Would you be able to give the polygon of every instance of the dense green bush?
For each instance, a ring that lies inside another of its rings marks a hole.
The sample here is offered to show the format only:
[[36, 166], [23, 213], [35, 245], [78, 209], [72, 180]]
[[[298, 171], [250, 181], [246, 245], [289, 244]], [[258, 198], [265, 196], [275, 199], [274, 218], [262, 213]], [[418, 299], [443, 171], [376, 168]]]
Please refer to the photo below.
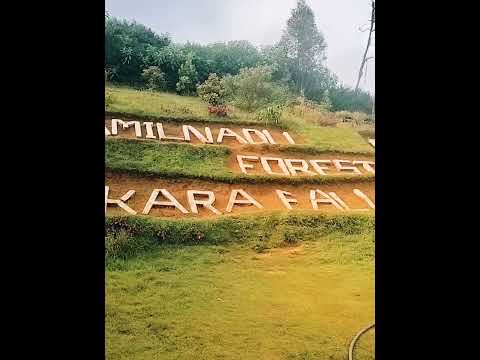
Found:
[[221, 79], [216, 73], [211, 73], [206, 81], [197, 87], [197, 92], [200, 98], [204, 101], [213, 106], [223, 105], [225, 101], [225, 97], [226, 91], [225, 86]]
[[150, 66], [142, 71], [142, 76], [147, 84], [147, 89], [152, 90], [166, 90], [166, 85], [165, 75], [158, 66]]
[[287, 91], [277, 84], [272, 81], [272, 68], [268, 65], [264, 65], [253, 68], [243, 68], [238, 75], [232, 76], [225, 76], [224, 83], [228, 97], [235, 105], [242, 109], [249, 111], [253, 111], [272, 103], [280, 103], [284, 101], [287, 95]]
[[281, 106], [270, 106], [257, 112], [256, 116], [259, 120], [264, 122], [267, 125], [273, 124], [278, 125], [280, 121], [282, 113], [282, 109], [283, 110]]

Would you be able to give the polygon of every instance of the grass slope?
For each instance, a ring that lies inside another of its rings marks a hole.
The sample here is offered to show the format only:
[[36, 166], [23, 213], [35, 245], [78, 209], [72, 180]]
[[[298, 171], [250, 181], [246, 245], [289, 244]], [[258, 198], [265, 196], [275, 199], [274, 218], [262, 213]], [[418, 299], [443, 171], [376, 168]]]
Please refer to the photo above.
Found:
[[[221, 118], [213, 116], [208, 116], [207, 105], [197, 97], [178, 96], [174, 94], [157, 92], [141, 91], [124, 87], [107, 86], [107, 89], [113, 93], [113, 103], [108, 107], [109, 112], [119, 117], [123, 116], [160, 121], [193, 121], [217, 123], [230, 123], [240, 125], [265, 125], [249, 113], [236, 109], [233, 115], [227, 118]], [[296, 132], [303, 136], [309, 143], [305, 145], [317, 146], [324, 151], [341, 151], [367, 153], [373, 154], [374, 150], [360, 134], [351, 128], [320, 127], [306, 121], [300, 117], [289, 114], [285, 114], [282, 119], [282, 128]]]
[[[141, 234], [154, 241], [147, 251], [142, 251], [134, 256], [128, 251], [119, 251], [107, 258], [106, 284], [106, 359], [113, 359], [281, 359], [345, 359], [350, 341], [359, 329], [374, 319], [374, 250], [373, 217], [362, 215], [325, 216], [308, 214], [291, 216], [279, 215], [273, 216], [201, 221], [164, 221], [134, 218], [108, 218], [107, 237], [119, 232], [129, 233], [132, 240]], [[373, 350], [359, 359], [372, 359]], [[179, 246], [186, 243], [197, 244], [190, 246]], [[293, 247], [285, 248], [286, 242]], [[266, 250], [269, 246], [278, 248]]]
[[105, 167], [107, 171], [121, 172], [139, 176], [161, 176], [165, 178], [185, 178], [207, 180], [229, 183], [263, 183], [296, 184], [305, 183], [317, 184], [350, 183], [370, 181], [374, 181], [374, 175], [367, 175], [363, 176], [353, 175], [289, 177], [274, 175], [247, 175], [233, 173], [228, 167], [228, 158], [230, 154], [230, 149], [224, 146], [214, 145], [193, 146], [189, 144], [163, 143], [116, 138], [105, 141]]

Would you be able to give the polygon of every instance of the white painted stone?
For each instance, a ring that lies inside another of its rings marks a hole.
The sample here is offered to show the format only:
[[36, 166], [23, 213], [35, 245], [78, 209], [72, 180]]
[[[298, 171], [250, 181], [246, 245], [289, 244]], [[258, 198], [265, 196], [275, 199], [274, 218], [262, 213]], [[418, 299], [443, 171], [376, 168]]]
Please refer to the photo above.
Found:
[[259, 157], [255, 156], [237, 155], [237, 161], [242, 173], [247, 174], [248, 174], [247, 170], [245, 169], [253, 169], [254, 167], [253, 165], [249, 164], [245, 164], [243, 160], [259, 161]]
[[323, 175], [327, 175], [324, 170], [331, 170], [331, 168], [327, 166], [320, 166], [319, 163], [322, 164], [331, 164], [332, 161], [330, 160], [310, 160], [309, 162], [318, 174]]
[[105, 136], [110, 136], [111, 134], [111, 133], [107, 127], [105, 125]]
[[[309, 166], [307, 161], [303, 159], [284, 159], [285, 163], [292, 176], [296, 176], [298, 171], [299, 172], [303, 172], [309, 175], [315, 175], [315, 173], [309, 170], [308, 169]], [[293, 165], [294, 161], [295, 163], [299, 163], [302, 165], [298, 166]]]
[[149, 139], [156, 139], [156, 136], [154, 135], [153, 126], [154, 123], [152, 122], [144, 122], [143, 125], [145, 126], [146, 130], [146, 138]]
[[375, 174], [375, 169], [370, 165], [375, 165], [375, 162], [369, 161], [363, 161], [358, 160], [360, 161], [354, 161], [353, 164], [356, 165], [361, 164], [366, 171], [370, 173]]
[[[226, 211], [227, 212], [232, 212], [233, 206], [236, 205], [253, 205], [262, 210], [263, 206], [247, 193], [244, 190], [240, 189], [235, 189], [231, 191], [231, 192], [227, 206]], [[245, 198], [245, 200], [237, 200], [237, 198], [238, 194], [239, 194]]]
[[278, 196], [283, 204], [287, 209], [292, 210], [292, 205], [291, 207], [290, 203], [297, 203], [299, 202], [295, 199], [287, 198], [286, 195], [291, 196], [293, 195], [289, 192], [280, 190], [276, 190], [276, 192]]
[[[283, 159], [282, 158], [266, 157], [261, 157], [260, 160], [263, 168], [268, 174], [273, 175], [285, 175], [289, 176], [291, 174], [290, 173]], [[273, 172], [268, 162], [269, 161], [276, 161], [283, 173], [279, 173]]]
[[200, 141], [205, 144], [213, 144], [213, 138], [211, 130], [209, 127], [205, 127], [205, 136], [198, 130], [194, 127], [189, 125], [183, 125], [182, 128], [185, 140], [186, 141], [190, 142], [191, 140], [190, 136], [190, 132]]
[[114, 205], [118, 206], [128, 213], [132, 215], [136, 215], [138, 213], [137, 212], [128, 206], [125, 202], [126, 202], [135, 194], [135, 190], [130, 190], [126, 193], [119, 199], [111, 199], [108, 197], [109, 193], [109, 186], [105, 186], [105, 214], [107, 211], [107, 206], [110, 205]]
[[185, 139], [180, 137], [166, 136], [164, 131], [162, 123], [157, 123], [156, 125], [159, 136], [159, 139], [160, 141], [165, 140], [184, 141], [185, 141]]
[[[268, 144], [270, 142], [269, 141], [265, 135], [261, 131], [254, 129], [242, 129], [243, 134], [248, 143], [253, 144], [260, 144], [264, 143]], [[254, 134], [262, 141], [258, 142], [255, 142], [253, 139], [252, 134]]]
[[[161, 206], [172, 207], [172, 206], [176, 208], [183, 213], [186, 214], [189, 212], [177, 201], [177, 199], [165, 189], [154, 189], [148, 201], [147, 202], [143, 211], [143, 214], [148, 215], [151, 210], [152, 206]], [[156, 201], [157, 198], [160, 193], [170, 201]]]
[[350, 171], [354, 173], [355, 174], [362, 175], [362, 174], [358, 168], [354, 166], [344, 166], [341, 164], [351, 164], [352, 162], [348, 160], [332, 160], [332, 162], [335, 166], [336, 168], [339, 172], [344, 171]]
[[333, 199], [347, 211], [351, 210], [347, 204], [334, 192], [329, 192], [328, 195]]
[[355, 195], [362, 199], [371, 209], [375, 209], [375, 204], [369, 199], [367, 195], [362, 192], [362, 191], [358, 189], [354, 189], [353, 191]]
[[289, 144], [295, 144], [295, 142], [291, 136], [290, 136], [288, 132], [284, 132], [281, 134], [285, 137]]
[[[192, 213], [199, 214], [197, 206], [198, 205], [204, 206], [207, 209], [220, 216], [222, 213], [216, 209], [213, 205], [215, 201], [215, 194], [211, 191], [187, 190], [187, 197]], [[195, 195], [205, 195], [209, 198], [206, 200], [195, 199]]]
[[219, 133], [217, 139], [217, 143], [219, 143], [219, 144], [223, 142], [223, 138], [227, 136], [236, 138], [241, 144], [247, 144], [247, 141], [244, 139], [239, 135], [230, 129], [228, 128], [220, 128]]
[[124, 130], [128, 129], [129, 127], [133, 125], [135, 129], [135, 134], [137, 138], [142, 138], [141, 125], [139, 121], [132, 121], [126, 122], [120, 119], [112, 119], [112, 135], [118, 135], [118, 125], [120, 124]]
[[[311, 190], [310, 193], [310, 199], [312, 206], [314, 210], [318, 210], [318, 203], [327, 204], [329, 204], [335, 206], [338, 210], [343, 211], [345, 210], [332, 198], [329, 195], [322, 191], [317, 189], [318, 190]], [[319, 199], [318, 199], [316, 194], [318, 194], [324, 197]]]
[[266, 137], [270, 143], [271, 144], [276, 144], [276, 143], [271, 135], [268, 130], [264, 129], [266, 130], [262, 130], [262, 132]]

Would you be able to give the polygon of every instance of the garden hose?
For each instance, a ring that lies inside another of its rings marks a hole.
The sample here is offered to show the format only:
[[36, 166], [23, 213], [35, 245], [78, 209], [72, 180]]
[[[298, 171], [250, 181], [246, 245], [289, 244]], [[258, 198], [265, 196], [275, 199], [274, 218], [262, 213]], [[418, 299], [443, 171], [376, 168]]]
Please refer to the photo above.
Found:
[[353, 352], [355, 347], [356, 342], [357, 342], [361, 335], [367, 331], [375, 326], [375, 323], [373, 323], [360, 330], [356, 335], [352, 341], [350, 345], [349, 351], [349, 355], [348, 359], [350, 360], [354, 360], [353, 356]]

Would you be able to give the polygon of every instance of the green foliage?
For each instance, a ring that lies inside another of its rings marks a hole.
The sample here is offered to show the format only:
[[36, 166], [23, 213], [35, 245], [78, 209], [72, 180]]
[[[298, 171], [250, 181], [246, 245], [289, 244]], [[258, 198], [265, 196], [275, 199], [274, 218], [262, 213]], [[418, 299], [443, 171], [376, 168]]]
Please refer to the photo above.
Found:
[[225, 100], [226, 89], [224, 84], [216, 73], [211, 73], [208, 78], [205, 82], [197, 87], [197, 92], [201, 99], [211, 105], [216, 106], [224, 104]]
[[281, 106], [270, 106], [257, 112], [256, 117], [267, 125], [272, 125], [270, 124], [278, 125], [280, 121], [282, 113], [283, 110]]
[[[288, 89], [298, 94], [303, 91], [306, 97], [318, 102], [322, 101], [326, 90], [328, 89], [333, 111], [343, 110], [371, 112], [372, 96], [362, 91], [356, 92], [349, 88], [339, 84], [337, 77], [322, 65], [324, 54], [325, 42], [314, 21], [311, 9], [301, 1], [293, 11], [284, 35], [279, 43], [259, 49], [247, 41], [234, 41], [204, 45], [188, 43], [184, 45], [173, 44], [167, 34], [156, 35], [153, 31], [138, 23], [123, 21], [111, 17], [105, 18], [105, 58], [106, 80], [120, 84], [127, 84], [131, 86], [161, 89], [151, 83], [151, 77], [142, 76], [143, 72], [151, 67], [157, 67], [163, 75], [164, 81], [159, 78], [160, 88], [169, 91], [176, 91], [182, 94], [194, 94], [197, 82], [204, 82], [212, 72], [221, 77], [238, 75], [243, 68], [254, 68], [264, 65], [270, 66], [270, 80], [283, 86], [272, 86], [272, 101], [278, 103], [288, 97]], [[267, 104], [259, 105], [247, 101], [245, 106], [253, 106], [249, 112]], [[243, 107], [244, 101], [239, 102]]]
[[183, 95], [190, 95], [195, 93], [197, 80], [198, 80], [198, 75], [194, 64], [193, 63], [193, 54], [188, 54], [186, 60], [181, 66], [178, 72], [179, 76], [179, 80], [176, 85], [176, 91]]
[[111, 90], [105, 88], [105, 109], [109, 110], [111, 106], [114, 102], [114, 96]]
[[150, 66], [142, 71], [142, 76], [147, 84], [147, 89], [152, 90], [166, 90], [166, 84], [165, 75], [158, 66]]
[[224, 81], [225, 87], [229, 98], [233, 103], [241, 109], [248, 111], [253, 111], [268, 104], [276, 102], [280, 102], [286, 98], [286, 91], [272, 81], [272, 68], [267, 65], [251, 68], [243, 68], [238, 75], [232, 76], [225, 76]]
[[327, 89], [324, 94], [323, 97], [321, 104], [324, 108], [324, 109], [328, 111], [331, 110], [332, 106], [332, 102], [330, 98], [329, 91], [328, 89]]
[[105, 255], [107, 260], [119, 258], [125, 259], [149, 251], [161, 245], [184, 245], [207, 244], [219, 245], [230, 243], [246, 243], [251, 246], [258, 246], [260, 241], [263, 249], [297, 243], [302, 241], [311, 240], [333, 233], [339, 233], [347, 235], [356, 235], [372, 231], [375, 227], [375, 219], [372, 215], [362, 214], [352, 214], [332, 215], [303, 211], [303, 212], [249, 216], [225, 217], [214, 219], [184, 219], [180, 220], [158, 219], [134, 216], [106, 216], [105, 221]]
[[143, 55], [148, 47], [154, 47], [159, 49], [169, 45], [171, 41], [167, 35], [157, 35], [151, 30], [140, 24], [133, 22], [121, 21], [112, 17], [108, 17], [105, 21], [105, 67], [109, 69], [115, 69], [115, 80], [119, 82], [135, 84], [142, 84], [142, 79], [141, 75], [144, 67]]
[[290, 72], [290, 77], [294, 83], [297, 90], [304, 96], [306, 89], [311, 89], [313, 84], [311, 74], [320, 68], [322, 62], [325, 58], [326, 43], [323, 36], [317, 28], [313, 12], [311, 8], [306, 4], [305, 0], [298, 0], [296, 8], [291, 11], [291, 15], [287, 22], [287, 27], [278, 45], [281, 50], [281, 56], [285, 59], [282, 63], [286, 65], [286, 71]]

